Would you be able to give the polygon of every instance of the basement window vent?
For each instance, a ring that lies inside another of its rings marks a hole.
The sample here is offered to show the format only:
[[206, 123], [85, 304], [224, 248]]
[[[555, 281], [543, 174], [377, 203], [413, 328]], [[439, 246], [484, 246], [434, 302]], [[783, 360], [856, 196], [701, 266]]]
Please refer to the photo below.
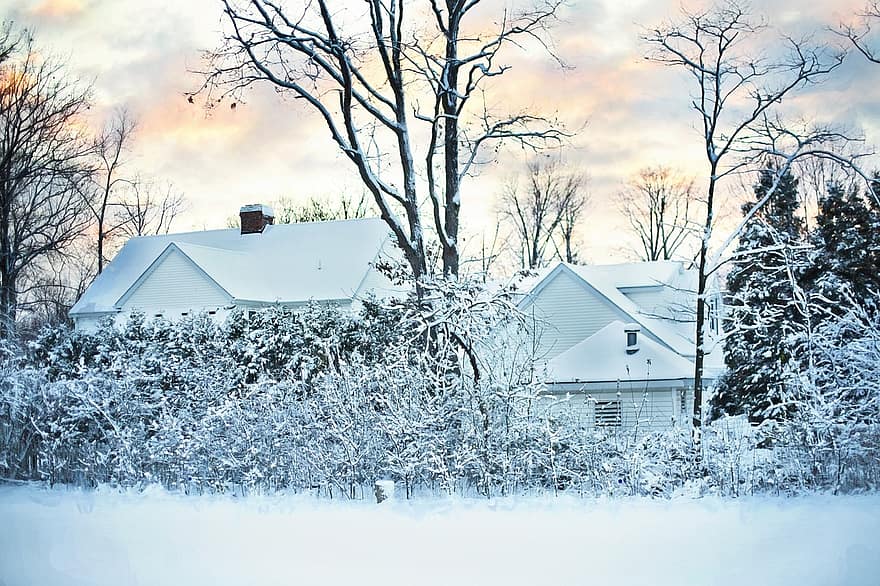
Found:
[[621, 404], [620, 400], [610, 400], [608, 401], [596, 401], [594, 410], [595, 416], [595, 425], [598, 427], [620, 427], [622, 423], [621, 408]]

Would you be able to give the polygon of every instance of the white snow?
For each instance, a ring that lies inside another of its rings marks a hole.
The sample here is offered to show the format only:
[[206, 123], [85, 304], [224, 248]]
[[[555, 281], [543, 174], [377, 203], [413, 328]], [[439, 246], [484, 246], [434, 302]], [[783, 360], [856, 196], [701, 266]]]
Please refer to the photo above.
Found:
[[359, 290], [373, 264], [382, 259], [382, 255], [394, 256], [395, 252], [387, 225], [379, 218], [268, 226], [263, 233], [241, 235], [239, 229], [218, 230], [133, 238], [127, 242], [106, 269], [95, 281], [71, 310], [72, 315], [115, 311], [119, 299], [169, 246], [175, 246], [234, 299], [264, 302], [303, 302], [311, 300], [350, 300]]
[[638, 335], [639, 350], [631, 354], [626, 351], [626, 330], [633, 327], [620, 321], [614, 321], [594, 334], [548, 362], [547, 380], [559, 383], [588, 381], [593, 382], [680, 380], [687, 380], [693, 376], [693, 363], [640, 333]]
[[185, 584], [189, 586], [259, 584], [559, 584], [744, 585], [876, 585], [880, 556], [880, 496], [816, 496], [786, 499], [579, 500], [571, 497], [504, 500], [430, 499], [382, 503], [316, 500], [306, 496], [248, 497], [186, 497], [153, 490], [144, 493], [88, 492], [0, 486], [0, 582], [6, 586], [30, 584], [53, 585]]

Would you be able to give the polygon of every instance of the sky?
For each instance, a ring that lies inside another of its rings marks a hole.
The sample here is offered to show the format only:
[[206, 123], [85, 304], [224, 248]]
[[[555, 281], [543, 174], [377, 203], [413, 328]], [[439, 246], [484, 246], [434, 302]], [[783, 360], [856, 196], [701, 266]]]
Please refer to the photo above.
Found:
[[[173, 185], [189, 200], [189, 209], [174, 225], [175, 232], [224, 227], [242, 204], [271, 202], [282, 196], [300, 200], [313, 195], [332, 199], [342, 193], [359, 196], [362, 189], [352, 166], [339, 154], [318, 117], [298, 101], [283, 99], [266, 89], [254, 91], [235, 110], [222, 108], [208, 112], [198, 104], [189, 104], [184, 93], [200, 86], [203, 51], [218, 47], [224, 25], [218, 0], [0, 0], [0, 16], [35, 30], [37, 44], [68, 59], [71, 73], [93, 84], [92, 123], [97, 127], [116, 108], [125, 107], [139, 118], [139, 130], [132, 144], [129, 167]], [[687, 80], [681, 73], [644, 60], [645, 47], [638, 37], [645, 28], [675, 17], [682, 5], [676, 0], [570, 0], [553, 30], [553, 43], [566, 68], [537, 51], [509, 52], [506, 61], [512, 66], [503, 83], [492, 84], [492, 100], [513, 110], [526, 109], [559, 118], [574, 135], [561, 150], [565, 160], [589, 176], [592, 203], [581, 229], [583, 258], [589, 262], [625, 261], [630, 239], [624, 221], [614, 207], [615, 194], [642, 167], [660, 165], [674, 167], [705, 181], [706, 168]], [[858, 55], [851, 55], [830, 80], [804, 92], [785, 106], [790, 115], [838, 123], [865, 137], [865, 149], [879, 141], [880, 65], [871, 65]], [[844, 22], [854, 22], [864, 0], [769, 0], [754, 4], [753, 11], [766, 17], [773, 34], [812, 35], [816, 42], [843, 43], [827, 30]], [[495, 222], [496, 199], [505, 180], [522, 172], [527, 158], [517, 149], [510, 149], [463, 186], [462, 219], [469, 238], [465, 248], [473, 251], [481, 231], [491, 231]], [[514, 0], [486, 0], [501, 5]]]

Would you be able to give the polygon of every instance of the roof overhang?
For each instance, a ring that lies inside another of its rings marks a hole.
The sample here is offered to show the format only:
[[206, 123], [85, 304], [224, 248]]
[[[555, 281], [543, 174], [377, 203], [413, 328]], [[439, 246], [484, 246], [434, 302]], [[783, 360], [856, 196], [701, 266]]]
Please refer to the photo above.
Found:
[[592, 391], [640, 392], [646, 390], [693, 388], [693, 378], [679, 378], [677, 379], [632, 380], [586, 381], [563, 382], [545, 381], [547, 387], [545, 394], [562, 395], [572, 393], [582, 393]]

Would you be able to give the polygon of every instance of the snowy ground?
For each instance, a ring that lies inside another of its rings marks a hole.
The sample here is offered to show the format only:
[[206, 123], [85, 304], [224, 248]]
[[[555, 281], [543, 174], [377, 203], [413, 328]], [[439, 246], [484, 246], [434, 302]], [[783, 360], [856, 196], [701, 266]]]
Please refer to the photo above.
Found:
[[434, 499], [383, 503], [326, 501], [303, 497], [184, 497], [157, 491], [120, 494], [109, 491], [86, 492], [0, 486], [0, 586], [45, 585], [358, 584], [545, 584], [864, 585], [880, 583], [880, 495], [853, 497], [809, 497], [790, 499], [581, 500], [551, 497], [495, 501]]

